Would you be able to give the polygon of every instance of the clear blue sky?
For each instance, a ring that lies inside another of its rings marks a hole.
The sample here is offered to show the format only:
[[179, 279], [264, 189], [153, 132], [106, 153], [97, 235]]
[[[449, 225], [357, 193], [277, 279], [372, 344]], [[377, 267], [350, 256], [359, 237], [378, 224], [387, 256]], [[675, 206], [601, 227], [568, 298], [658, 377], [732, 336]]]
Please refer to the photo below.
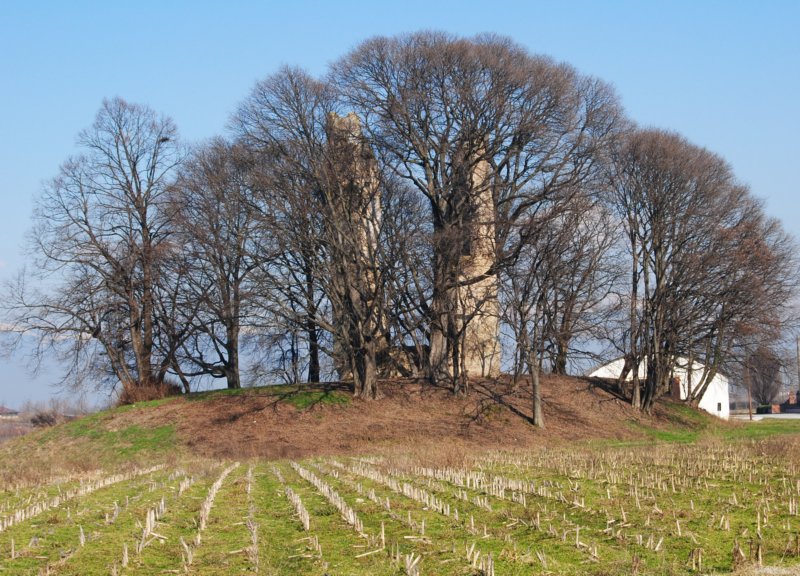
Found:
[[[285, 64], [299, 65], [315, 74], [367, 37], [430, 29], [444, 30], [462, 35], [490, 31], [509, 36], [528, 49], [574, 65], [581, 72], [604, 79], [615, 87], [630, 117], [641, 124], [672, 129], [728, 159], [737, 174], [796, 237], [800, 235], [797, 170], [800, 165], [800, 2], [794, 0], [592, 1], [376, 1], [158, 1], [2, 0], [0, 7], [0, 281], [10, 278], [25, 260], [20, 248], [30, 221], [31, 202], [66, 157], [73, 153], [76, 134], [91, 123], [103, 98], [116, 96], [149, 105], [174, 119], [186, 140], [201, 140], [224, 132], [227, 119], [255, 82]], [[52, 392], [44, 383], [49, 378], [30, 379], [21, 368], [22, 358], [11, 358], [6, 368], [0, 360], [0, 402], [18, 406], [25, 398], [44, 398]]]

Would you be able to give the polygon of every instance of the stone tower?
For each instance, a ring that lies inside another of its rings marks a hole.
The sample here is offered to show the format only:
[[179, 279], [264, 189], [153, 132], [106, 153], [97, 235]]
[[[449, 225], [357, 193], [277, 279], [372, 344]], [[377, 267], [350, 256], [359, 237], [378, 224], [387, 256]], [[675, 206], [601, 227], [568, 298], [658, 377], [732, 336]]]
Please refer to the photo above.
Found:
[[495, 262], [496, 255], [495, 234], [495, 212], [491, 179], [491, 167], [488, 161], [482, 157], [482, 151], [470, 153], [461, 172], [461, 186], [467, 196], [467, 203], [463, 245], [459, 265], [460, 270], [459, 279], [461, 285], [458, 296], [459, 315], [464, 333], [462, 354], [464, 369], [469, 377], [493, 377], [499, 375], [500, 367], [498, 280], [496, 274], [488, 274]]
[[350, 113], [343, 117], [331, 111], [328, 116], [327, 131], [328, 142], [332, 149], [332, 158], [344, 164], [338, 171], [341, 175], [340, 187], [349, 197], [350, 209], [361, 211], [363, 226], [359, 232], [362, 251], [365, 258], [370, 258], [373, 253], [381, 221], [380, 183], [377, 165], [373, 152], [362, 136], [360, 121], [356, 114]]
[[[359, 268], [367, 274], [366, 280], [375, 288], [377, 280], [377, 271], [375, 257], [382, 215], [380, 196], [380, 181], [377, 164], [373, 153], [362, 135], [360, 121], [357, 115], [352, 112], [344, 117], [332, 112], [328, 114], [326, 130], [331, 161], [337, 164], [335, 170], [338, 175], [339, 193], [343, 195], [339, 208], [350, 212], [358, 217], [359, 221], [356, 234], [357, 245], [360, 249], [360, 263]], [[388, 338], [382, 333], [376, 343], [376, 355], [378, 359], [378, 369], [380, 373], [382, 360], [388, 357]], [[341, 379], [351, 378], [350, 367], [336, 366]], [[377, 321], [380, 325], [385, 324], [382, 314]], [[376, 331], [380, 332], [383, 326], [376, 326]], [[334, 352], [339, 346], [334, 341]]]

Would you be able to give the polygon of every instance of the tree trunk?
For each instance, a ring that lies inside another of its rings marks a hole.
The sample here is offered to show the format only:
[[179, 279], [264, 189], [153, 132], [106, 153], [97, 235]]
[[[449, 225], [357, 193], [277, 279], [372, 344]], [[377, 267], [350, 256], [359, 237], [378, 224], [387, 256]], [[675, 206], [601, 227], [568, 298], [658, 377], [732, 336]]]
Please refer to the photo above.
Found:
[[[238, 369], [238, 365], [235, 369], [232, 365], [226, 371], [227, 389], [240, 389], [241, 387], [240, 374]], [[238, 358], [236, 359], [237, 363], [238, 363]]]
[[532, 402], [532, 424], [539, 428], [544, 428], [544, 422], [541, 395], [540, 372], [538, 362], [535, 357], [534, 353], [530, 364], [531, 368], [531, 380]]
[[638, 409], [642, 409], [641, 392], [641, 386], [639, 378], [639, 372], [640, 360], [638, 348], [638, 336], [637, 307], [639, 276], [638, 252], [634, 225], [630, 224], [631, 228], [629, 232], [631, 244], [632, 254], [631, 292], [630, 311], [630, 355], [633, 372], [632, 377], [632, 384], [631, 403], [634, 408]]
[[352, 360], [354, 383], [354, 396], [362, 399], [371, 400], [377, 398], [377, 366], [374, 342], [369, 342], [356, 352]]
[[455, 366], [453, 364], [454, 347], [458, 345], [453, 339], [458, 337], [458, 332], [454, 331], [455, 315], [458, 299], [458, 290], [454, 287], [457, 277], [458, 257], [453, 255], [452, 239], [448, 237], [447, 231], [439, 223], [435, 233], [433, 261], [433, 283], [430, 310], [430, 352], [428, 358], [428, 377], [433, 384], [441, 384], [448, 381], [455, 386], [453, 380]]
[[227, 338], [227, 350], [228, 360], [226, 368], [227, 389], [237, 389], [241, 388], [239, 361], [239, 331], [237, 327], [229, 327]]
[[154, 257], [151, 242], [151, 232], [149, 227], [146, 223], [148, 219], [148, 205], [144, 204], [136, 209], [142, 222], [141, 231], [141, 240], [142, 244], [141, 253], [142, 281], [141, 312], [140, 325], [134, 324], [136, 330], [141, 330], [140, 350], [136, 351], [141, 355], [140, 361], [140, 381], [143, 386], [162, 384], [153, 378], [152, 354], [154, 343], [154, 296], [153, 292], [154, 282]]
[[641, 389], [641, 385], [638, 372], [639, 372], [639, 368], [638, 364], [635, 364], [633, 373], [632, 378], [632, 386], [631, 403], [634, 408], [638, 409], [642, 409]]
[[569, 342], [559, 336], [556, 343], [556, 353], [553, 362], [553, 374], [566, 375], [567, 373], [566, 369], [567, 365]]
[[315, 322], [309, 319], [306, 326], [308, 343], [309, 364], [308, 369], [307, 382], [320, 382], [320, 348], [318, 339], [319, 335]]
[[309, 364], [308, 369], [307, 382], [320, 382], [320, 356], [319, 335], [315, 319], [316, 311], [316, 307], [314, 299], [314, 278], [310, 271], [307, 269], [305, 274], [306, 280], [306, 308], [307, 312], [306, 319], [306, 329], [308, 344]]
[[136, 366], [137, 382], [135, 386], [144, 387], [152, 385], [152, 368], [150, 364], [150, 356], [146, 351], [140, 330], [142, 319], [138, 317], [135, 312], [131, 312], [131, 324], [129, 329], [131, 341], [131, 347]]
[[448, 315], [446, 311], [441, 311], [441, 302], [437, 302], [436, 299], [441, 299], [434, 296], [434, 300], [431, 307], [433, 317], [430, 326], [430, 350], [428, 356], [427, 374], [430, 381], [435, 384], [440, 383], [442, 380], [449, 379], [451, 372], [449, 369], [449, 349], [447, 335], [448, 319]]

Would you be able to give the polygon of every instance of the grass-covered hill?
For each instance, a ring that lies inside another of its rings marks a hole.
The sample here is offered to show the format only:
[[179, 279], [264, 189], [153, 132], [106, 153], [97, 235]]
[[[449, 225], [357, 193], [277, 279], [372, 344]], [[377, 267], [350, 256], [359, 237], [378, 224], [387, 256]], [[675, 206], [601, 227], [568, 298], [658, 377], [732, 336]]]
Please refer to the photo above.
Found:
[[382, 398], [372, 403], [353, 399], [347, 386], [342, 384], [262, 387], [206, 392], [122, 406], [36, 432], [17, 441], [0, 445], [3, 458], [18, 462], [14, 469], [6, 469], [14, 479], [23, 478], [30, 467], [34, 478], [39, 471], [74, 468], [88, 470], [136, 461], [159, 461], [166, 456], [189, 455], [224, 458], [300, 458], [318, 455], [372, 453], [395, 447], [420, 448], [423, 453], [460, 452], [483, 449], [514, 449], [577, 440], [604, 440], [691, 439], [704, 429], [720, 427], [716, 420], [677, 404], [662, 404], [652, 417], [641, 414], [604, 388], [600, 382], [564, 377], [546, 377], [544, 384], [545, 430], [534, 429], [529, 423], [531, 397], [526, 383], [477, 382], [465, 396], [454, 396], [447, 390], [407, 381], [382, 381]]
[[759, 561], [774, 574], [796, 574], [800, 563], [800, 421], [749, 424], [723, 423], [679, 404], [663, 403], [653, 416], [642, 416], [599, 384], [574, 378], [549, 378], [544, 381], [546, 429], [536, 431], [526, 421], [531, 399], [524, 385], [476, 383], [465, 397], [412, 382], [384, 382], [382, 399], [370, 403], [353, 400], [345, 386], [273, 387], [197, 394], [125, 406], [55, 426], [0, 445], [0, 574], [236, 574], [391, 575], [588, 574], [603, 575], [759, 572]]

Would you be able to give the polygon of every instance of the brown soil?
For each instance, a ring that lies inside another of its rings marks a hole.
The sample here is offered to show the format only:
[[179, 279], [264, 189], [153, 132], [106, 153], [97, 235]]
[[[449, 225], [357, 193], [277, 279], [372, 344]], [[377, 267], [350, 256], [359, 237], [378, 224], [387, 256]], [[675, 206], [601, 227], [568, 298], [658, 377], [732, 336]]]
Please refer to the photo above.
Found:
[[[542, 382], [545, 423], [545, 430], [534, 428], [529, 421], [531, 398], [528, 383], [520, 383], [516, 389], [507, 382], [492, 381], [473, 383], [468, 395], [454, 396], [449, 390], [410, 381], [381, 381], [380, 387], [382, 398], [375, 401], [353, 400], [346, 404], [318, 404], [302, 410], [281, 400], [268, 388], [255, 389], [239, 395], [213, 395], [200, 401], [189, 398], [177, 398], [157, 407], [135, 408], [119, 415], [110, 423], [114, 428], [132, 425], [155, 426], [174, 423], [180, 440], [196, 454], [218, 457], [300, 458], [315, 455], [344, 454], [391, 451], [397, 448], [406, 448], [419, 454], [476, 449], [512, 449], [585, 439], [630, 439], [638, 436], [630, 421], [642, 421], [658, 427], [668, 425], [662, 416], [649, 417], [632, 408], [599, 381], [567, 377], [545, 376]], [[344, 384], [326, 387], [345, 390]]]

